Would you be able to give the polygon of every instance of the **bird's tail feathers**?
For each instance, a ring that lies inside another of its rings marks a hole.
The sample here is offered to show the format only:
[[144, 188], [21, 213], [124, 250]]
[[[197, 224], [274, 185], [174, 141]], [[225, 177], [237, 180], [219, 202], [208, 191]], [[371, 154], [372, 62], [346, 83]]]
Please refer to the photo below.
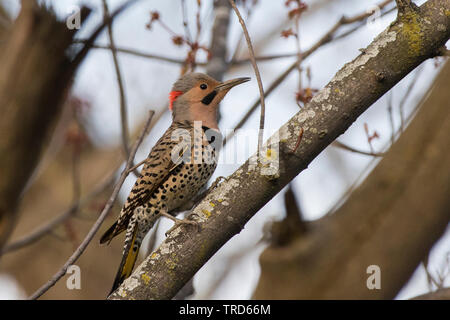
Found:
[[119, 226], [117, 222], [117, 220], [102, 236], [100, 239], [100, 244], [109, 244], [113, 238], [120, 234], [121, 233], [126, 229], [125, 226]]
[[117, 226], [117, 222], [115, 222], [102, 236], [100, 239], [100, 244], [109, 243], [112, 239], [114, 236], [115, 230]]
[[113, 286], [109, 295], [115, 291], [120, 285], [123, 281], [131, 275], [133, 269], [139, 252], [140, 244], [136, 243], [136, 238], [138, 226], [136, 222], [132, 231], [132, 236], [131, 240], [125, 248], [123, 256], [120, 264], [119, 269], [116, 275]]

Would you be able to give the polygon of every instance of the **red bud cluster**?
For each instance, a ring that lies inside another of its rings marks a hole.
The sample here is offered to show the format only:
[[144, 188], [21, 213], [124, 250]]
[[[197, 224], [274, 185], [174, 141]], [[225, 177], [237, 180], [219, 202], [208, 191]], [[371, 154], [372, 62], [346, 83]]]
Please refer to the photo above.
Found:
[[160, 19], [160, 15], [158, 11], [151, 11], [150, 14], [150, 21], [147, 23], [146, 28], [150, 30], [151, 29], [154, 22]]
[[300, 0], [286, 0], [285, 5], [287, 7], [288, 7], [292, 4], [294, 4], [295, 7], [288, 12], [288, 15], [289, 19], [298, 18], [299, 18], [302, 13], [307, 10], [308, 7], [307, 4]]
[[314, 95], [314, 94], [318, 92], [318, 89], [308, 87], [304, 89], [302, 89], [296, 93], [296, 100], [297, 102], [301, 102], [304, 104], [306, 104], [310, 102]]
[[290, 29], [284, 30], [281, 32], [281, 36], [285, 38], [287, 38], [291, 36], [295, 36], [295, 34], [292, 29], [291, 27]]

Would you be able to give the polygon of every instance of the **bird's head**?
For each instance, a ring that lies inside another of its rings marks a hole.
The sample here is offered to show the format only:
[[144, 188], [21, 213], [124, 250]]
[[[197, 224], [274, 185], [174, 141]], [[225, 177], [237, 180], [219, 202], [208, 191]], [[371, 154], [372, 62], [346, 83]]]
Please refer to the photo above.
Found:
[[229, 80], [224, 82], [220, 82], [205, 74], [199, 73], [189, 73], [184, 75], [176, 81], [172, 88], [169, 98], [170, 102], [170, 107], [173, 113], [173, 121], [202, 121], [202, 125], [214, 129], [218, 129], [217, 122], [217, 113], [218, 105], [232, 87], [251, 80], [248, 77]]

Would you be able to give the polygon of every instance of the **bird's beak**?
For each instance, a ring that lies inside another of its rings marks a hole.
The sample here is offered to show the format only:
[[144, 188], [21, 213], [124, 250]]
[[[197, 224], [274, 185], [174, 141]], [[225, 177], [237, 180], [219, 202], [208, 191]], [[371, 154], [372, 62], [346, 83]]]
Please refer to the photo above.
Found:
[[226, 81], [218, 85], [217, 85], [215, 89], [219, 91], [226, 90], [228, 90], [237, 85], [250, 81], [251, 78], [247, 77], [240, 77], [242, 78], [237, 78]]

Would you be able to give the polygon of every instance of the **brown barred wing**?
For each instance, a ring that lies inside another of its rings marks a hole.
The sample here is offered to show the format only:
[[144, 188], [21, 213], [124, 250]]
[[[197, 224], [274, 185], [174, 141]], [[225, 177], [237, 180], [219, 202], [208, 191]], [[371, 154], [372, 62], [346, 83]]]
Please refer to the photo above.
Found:
[[[117, 235], [126, 230], [129, 220], [133, 214], [135, 209], [147, 203], [155, 190], [157, 190], [170, 174], [174, 170], [181, 164], [186, 156], [190, 157], [189, 152], [191, 148], [190, 144], [186, 143], [180, 143], [180, 140], [173, 139], [173, 135], [178, 126], [172, 125], [164, 134], [152, 149], [138, 179], [136, 181], [125, 203], [117, 220], [105, 233], [100, 240], [101, 244], [108, 242]], [[174, 153], [174, 159], [171, 158]], [[188, 129], [186, 132], [189, 133]]]

